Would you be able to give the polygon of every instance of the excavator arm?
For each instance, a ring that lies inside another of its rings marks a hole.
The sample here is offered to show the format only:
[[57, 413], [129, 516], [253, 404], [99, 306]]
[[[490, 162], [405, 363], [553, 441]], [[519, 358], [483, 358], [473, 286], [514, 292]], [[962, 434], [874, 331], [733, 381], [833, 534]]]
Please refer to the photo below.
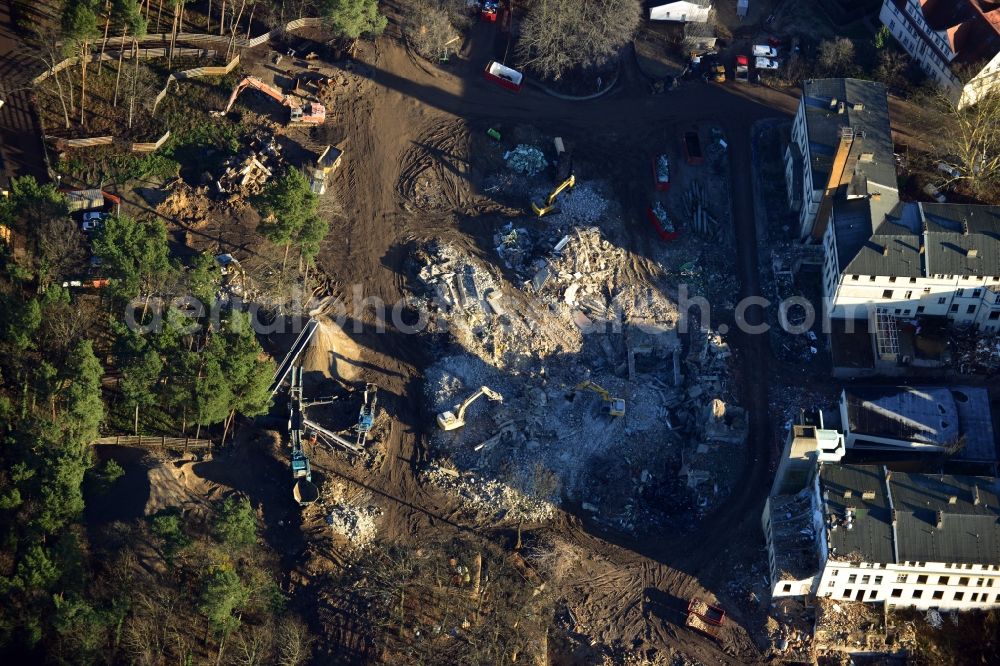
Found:
[[532, 210], [539, 218], [552, 211], [555, 206], [555, 202], [558, 196], [565, 190], [575, 186], [575, 174], [570, 174], [568, 178], [554, 188], [547, 198], [544, 205], [540, 206], [532, 201]]
[[483, 385], [475, 392], [458, 405], [455, 406], [453, 411], [449, 410], [438, 414], [437, 419], [439, 426], [444, 430], [452, 430], [464, 426], [465, 422], [465, 414], [469, 406], [476, 400], [485, 394], [490, 400], [502, 402], [503, 398], [501, 394]]

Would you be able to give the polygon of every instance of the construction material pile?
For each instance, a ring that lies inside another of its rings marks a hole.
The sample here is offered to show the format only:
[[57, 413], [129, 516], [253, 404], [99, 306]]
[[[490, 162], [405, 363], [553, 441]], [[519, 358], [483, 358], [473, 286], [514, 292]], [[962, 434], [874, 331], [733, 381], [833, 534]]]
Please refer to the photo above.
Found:
[[[464, 426], [436, 433], [431, 446], [437, 462], [425, 472], [424, 479], [462, 496], [465, 510], [480, 519], [495, 522], [544, 520], [563, 497], [580, 504], [594, 519], [628, 532], [648, 528], [677, 513], [690, 522], [727, 495], [732, 484], [727, 472], [738, 470], [746, 428], [744, 410], [727, 404], [730, 352], [721, 338], [701, 335], [686, 359], [677, 330], [677, 311], [661, 286], [637, 283], [629, 274], [629, 253], [609, 243], [597, 227], [571, 228], [519, 289], [498, 272], [454, 246], [435, 244], [421, 250], [418, 276], [434, 329], [451, 334], [436, 363], [426, 370], [428, 401], [434, 414], [449, 411], [464, 416]], [[535, 251], [512, 225], [497, 235], [509, 258]], [[481, 397], [461, 410], [461, 403], [484, 386], [503, 399]]]
[[354, 547], [365, 547], [373, 541], [377, 533], [376, 521], [382, 512], [378, 507], [370, 505], [364, 506], [345, 504], [337, 504], [332, 507], [326, 519], [334, 532], [342, 536]]
[[279, 145], [272, 134], [258, 134], [240, 154], [226, 160], [221, 174], [215, 181], [215, 189], [221, 194], [247, 196], [259, 193], [274, 174], [284, 167], [284, 162]]
[[953, 362], [961, 374], [993, 374], [1000, 371], [1000, 331], [973, 330], [972, 328], [960, 329], [952, 328], [950, 341], [953, 351]]
[[545, 170], [548, 164], [543, 152], [536, 147], [524, 144], [519, 144], [512, 151], [507, 151], [504, 155], [504, 159], [508, 168], [517, 173], [529, 176], [535, 176]]

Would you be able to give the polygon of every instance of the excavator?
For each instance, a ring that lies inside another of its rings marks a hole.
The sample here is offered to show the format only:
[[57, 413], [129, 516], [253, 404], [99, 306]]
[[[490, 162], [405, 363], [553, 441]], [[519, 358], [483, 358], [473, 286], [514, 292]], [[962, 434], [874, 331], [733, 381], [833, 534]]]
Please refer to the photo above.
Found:
[[359, 414], [358, 422], [356, 427], [357, 433], [357, 445], [359, 448], [365, 445], [368, 435], [373, 427], [376, 413], [377, 395], [377, 387], [373, 384], [367, 382], [363, 396], [363, 402]]
[[437, 414], [437, 421], [439, 425], [443, 430], [448, 431], [460, 428], [465, 425], [465, 413], [469, 406], [476, 400], [485, 394], [492, 401], [502, 402], [503, 396], [497, 392], [483, 385], [475, 392], [458, 405], [451, 410]]
[[558, 196], [565, 190], [575, 186], [575, 174], [570, 174], [568, 178], [554, 188], [547, 198], [542, 207], [532, 201], [532, 209], [536, 216], [541, 217], [552, 212], [556, 208], [555, 203]]
[[294, 100], [277, 89], [252, 76], [245, 76], [234, 89], [224, 110], [220, 112], [213, 112], [212, 115], [222, 116], [229, 112], [241, 92], [248, 87], [258, 90], [289, 109], [289, 123], [322, 124], [325, 120], [325, 107], [319, 103], [309, 102], [303, 107]]
[[624, 416], [625, 412], [625, 402], [623, 398], [618, 398], [612, 397], [608, 391], [593, 381], [587, 380], [576, 385], [572, 391], [568, 394], [567, 398], [572, 400], [576, 393], [583, 390], [588, 390], [598, 394], [604, 402], [608, 412], [611, 416], [618, 417]]

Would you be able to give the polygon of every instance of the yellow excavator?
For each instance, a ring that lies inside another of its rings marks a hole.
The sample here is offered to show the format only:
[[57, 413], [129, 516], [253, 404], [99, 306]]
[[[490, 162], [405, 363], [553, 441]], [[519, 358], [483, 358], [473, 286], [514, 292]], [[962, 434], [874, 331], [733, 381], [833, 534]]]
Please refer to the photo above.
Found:
[[532, 201], [532, 209], [536, 216], [541, 217], [553, 211], [557, 197], [565, 190], [575, 186], [575, 174], [570, 174], [568, 178], [554, 188], [548, 196], [544, 205], [540, 206]]
[[571, 399], [578, 391], [585, 390], [593, 391], [601, 397], [605, 404], [608, 412], [611, 416], [618, 417], [624, 416], [625, 412], [625, 402], [623, 398], [618, 398], [612, 397], [608, 391], [593, 381], [587, 380], [576, 385], [571, 393], [567, 397]]
[[503, 398], [501, 394], [483, 385], [475, 392], [458, 405], [452, 409], [438, 414], [436, 419], [439, 425], [443, 430], [448, 431], [460, 428], [465, 425], [465, 413], [469, 406], [476, 400], [484, 395], [493, 401], [502, 402]]

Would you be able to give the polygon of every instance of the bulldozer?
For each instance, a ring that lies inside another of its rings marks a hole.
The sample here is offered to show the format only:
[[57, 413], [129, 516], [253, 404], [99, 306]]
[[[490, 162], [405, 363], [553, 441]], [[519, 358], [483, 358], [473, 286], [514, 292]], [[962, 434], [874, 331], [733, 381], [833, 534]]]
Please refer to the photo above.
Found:
[[471, 404], [483, 395], [494, 401], [499, 402], [503, 401], [502, 395], [486, 386], [482, 386], [475, 392], [458, 405], [452, 409], [438, 414], [437, 419], [438, 424], [443, 430], [448, 431], [460, 428], [465, 425], [465, 415], [466, 411]]
[[602, 399], [608, 414], [614, 417], [621, 417], [625, 415], [625, 402], [623, 398], [612, 397], [608, 391], [593, 381], [587, 380], [576, 385], [571, 392], [567, 395], [567, 399], [572, 400], [578, 391], [588, 390], [598, 394]]
[[554, 188], [547, 198], [544, 204], [540, 206], [532, 201], [532, 209], [537, 217], [542, 217], [550, 213], [556, 208], [555, 203], [558, 196], [565, 190], [575, 186], [575, 175], [571, 173], [566, 179]]

